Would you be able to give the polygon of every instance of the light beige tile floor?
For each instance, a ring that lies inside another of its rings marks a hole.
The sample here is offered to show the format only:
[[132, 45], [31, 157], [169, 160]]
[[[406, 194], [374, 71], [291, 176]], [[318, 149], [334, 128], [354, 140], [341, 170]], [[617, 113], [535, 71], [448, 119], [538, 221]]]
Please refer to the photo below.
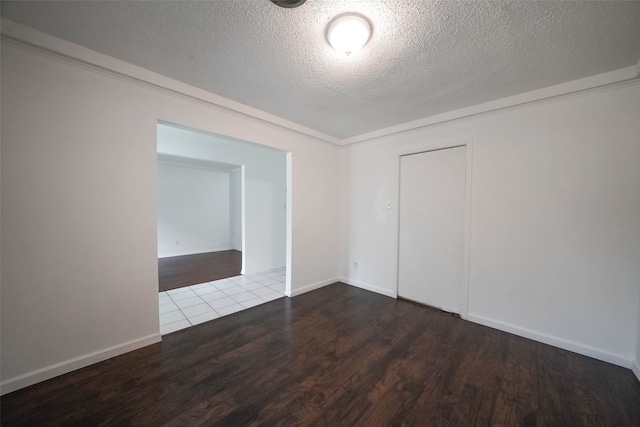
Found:
[[159, 293], [160, 321], [160, 334], [166, 334], [243, 310], [284, 296], [286, 276], [284, 267], [275, 270], [244, 276], [238, 276], [167, 291]]

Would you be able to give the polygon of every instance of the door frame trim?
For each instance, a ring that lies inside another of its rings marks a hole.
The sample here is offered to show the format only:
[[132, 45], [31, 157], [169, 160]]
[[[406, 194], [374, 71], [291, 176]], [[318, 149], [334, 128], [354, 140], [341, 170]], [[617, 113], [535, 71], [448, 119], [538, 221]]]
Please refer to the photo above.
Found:
[[426, 143], [409, 147], [396, 151], [397, 179], [396, 191], [397, 189], [396, 218], [396, 277], [395, 296], [398, 297], [400, 256], [400, 248], [399, 244], [400, 234], [400, 189], [401, 157], [416, 154], [464, 146], [466, 148], [465, 171], [465, 214], [463, 268], [462, 299], [460, 306], [460, 317], [466, 320], [468, 315], [469, 297], [470, 261], [471, 216], [472, 202], [472, 183], [473, 137], [460, 139], [439, 141]]

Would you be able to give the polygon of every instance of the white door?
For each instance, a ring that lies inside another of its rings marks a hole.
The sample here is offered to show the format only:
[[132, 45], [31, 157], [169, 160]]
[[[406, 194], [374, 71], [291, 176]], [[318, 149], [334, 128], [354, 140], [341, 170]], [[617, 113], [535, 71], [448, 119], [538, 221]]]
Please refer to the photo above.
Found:
[[398, 295], [407, 299], [439, 308], [446, 311], [459, 314], [462, 303], [464, 246], [466, 147], [463, 146], [401, 156], [400, 197], [399, 271]]

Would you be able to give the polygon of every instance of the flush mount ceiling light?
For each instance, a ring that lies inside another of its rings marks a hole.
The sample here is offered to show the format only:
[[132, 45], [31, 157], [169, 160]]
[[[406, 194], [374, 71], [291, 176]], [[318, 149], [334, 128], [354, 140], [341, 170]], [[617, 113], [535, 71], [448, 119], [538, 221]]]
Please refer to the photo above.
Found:
[[349, 13], [337, 16], [328, 25], [326, 34], [327, 40], [332, 47], [338, 51], [343, 53], [348, 56], [362, 48], [368, 41], [371, 35], [371, 25], [369, 21], [361, 15]]
[[273, 3], [279, 6], [287, 8], [294, 8], [299, 6], [303, 4], [307, 0], [271, 0]]

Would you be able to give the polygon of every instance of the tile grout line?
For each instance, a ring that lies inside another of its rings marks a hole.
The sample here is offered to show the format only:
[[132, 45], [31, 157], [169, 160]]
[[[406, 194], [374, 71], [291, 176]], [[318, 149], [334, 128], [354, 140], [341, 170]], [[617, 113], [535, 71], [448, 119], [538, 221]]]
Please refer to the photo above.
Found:
[[[176, 323], [186, 320], [190, 326], [194, 326], [193, 318], [207, 314], [213, 314], [217, 316], [210, 320], [226, 316], [219, 311], [229, 307], [236, 306], [230, 314], [248, 309], [274, 300], [284, 296], [283, 290], [277, 289], [283, 287], [286, 279], [286, 274], [274, 274], [280, 271], [272, 271], [270, 276], [263, 274], [256, 274], [253, 278], [242, 276], [224, 279], [187, 286], [183, 291], [169, 293], [168, 291], [160, 292], [165, 294], [170, 300], [164, 304], [172, 303], [177, 309], [162, 314], [167, 314], [178, 310], [185, 318], [167, 324], [162, 326], [161, 329]], [[192, 316], [187, 316], [184, 310], [201, 304], [205, 304], [212, 310]], [[211, 305], [212, 302], [224, 298], [229, 298], [233, 303], [217, 309]], [[188, 299], [196, 298], [201, 301], [183, 308], [178, 305], [178, 301], [188, 300]], [[223, 295], [211, 300], [205, 300], [202, 295], [219, 292]], [[195, 292], [194, 287], [198, 287], [198, 289], [206, 288], [207, 286], [212, 287], [213, 291], [202, 294]], [[238, 301], [233, 297], [241, 294], [248, 294], [253, 297], [242, 301]], [[171, 295], [178, 295], [188, 291], [192, 295], [185, 298], [175, 299]], [[247, 307], [242, 304], [248, 301], [252, 301], [257, 299], [260, 301]], [[259, 289], [264, 289], [268, 291], [266, 294], [260, 295], [253, 292]], [[259, 285], [259, 287], [252, 289], [245, 289], [245, 285]], [[264, 295], [277, 294], [276, 298], [265, 299]], [[226, 293], [230, 289], [241, 290], [240, 292]], [[233, 286], [217, 287], [223, 285], [226, 282]], [[262, 282], [268, 281], [273, 283], [266, 284]], [[259, 275], [262, 276], [255, 280], [255, 277]], [[283, 279], [275, 279], [280, 276]], [[212, 282], [218, 282], [216, 286]], [[185, 325], [182, 329], [189, 327]]]

